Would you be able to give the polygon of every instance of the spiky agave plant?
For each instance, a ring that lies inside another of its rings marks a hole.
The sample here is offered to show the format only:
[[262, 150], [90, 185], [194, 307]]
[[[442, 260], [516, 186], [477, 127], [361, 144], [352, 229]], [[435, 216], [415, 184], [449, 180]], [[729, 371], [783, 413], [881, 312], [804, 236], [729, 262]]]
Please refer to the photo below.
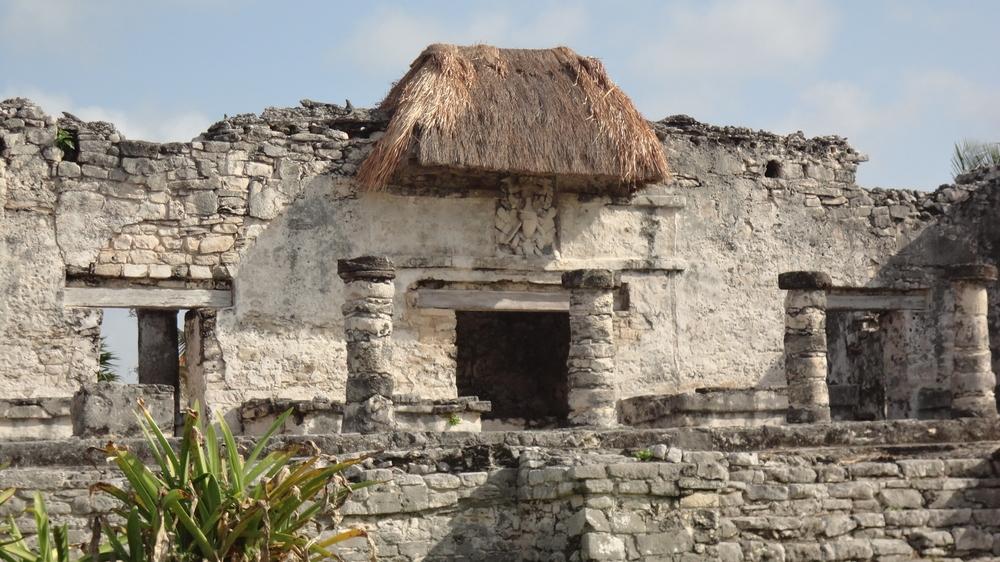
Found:
[[[8, 516], [6, 522], [0, 524], [0, 561], [7, 562], [67, 562], [70, 558], [70, 547], [68, 541], [68, 533], [66, 525], [56, 526], [51, 525], [41, 493], [35, 492], [32, 510], [36, 526], [36, 543], [32, 546], [25, 538], [12, 516]], [[0, 490], [0, 506], [5, 503], [16, 493], [13, 488]]]
[[176, 452], [154, 421], [148, 410], [140, 404], [140, 421], [157, 471], [151, 470], [133, 452], [110, 443], [104, 451], [125, 475], [128, 489], [101, 482], [91, 488], [108, 493], [122, 502], [115, 511], [125, 522], [124, 527], [99, 522], [115, 557], [121, 560], [181, 560], [242, 561], [337, 558], [329, 547], [350, 538], [368, 536], [361, 528], [344, 531], [322, 540], [308, 535], [306, 527], [319, 516], [334, 513], [355, 490], [374, 483], [350, 483], [341, 475], [345, 469], [362, 461], [363, 457], [330, 464], [319, 454], [296, 458], [303, 452], [291, 447], [264, 455], [267, 443], [292, 411], [284, 412], [261, 438], [247, 457], [243, 457], [224, 418], [217, 417], [218, 432], [212, 424], [205, 424], [197, 406], [186, 412], [182, 435]]

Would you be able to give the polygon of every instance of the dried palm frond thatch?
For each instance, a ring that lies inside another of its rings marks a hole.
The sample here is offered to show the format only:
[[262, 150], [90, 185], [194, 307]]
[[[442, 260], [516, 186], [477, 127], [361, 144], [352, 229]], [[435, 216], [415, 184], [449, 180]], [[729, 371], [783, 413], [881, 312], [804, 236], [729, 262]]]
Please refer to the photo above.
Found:
[[379, 106], [392, 115], [384, 133], [358, 171], [358, 182], [367, 189], [385, 188], [403, 161], [412, 157], [418, 165], [520, 174], [591, 177], [626, 186], [635, 186], [663, 180], [669, 171], [658, 137], [623, 92], [608, 77], [602, 64], [596, 59], [580, 56], [564, 46], [552, 49], [501, 49], [483, 45], [467, 47], [440, 44], [427, 47]]

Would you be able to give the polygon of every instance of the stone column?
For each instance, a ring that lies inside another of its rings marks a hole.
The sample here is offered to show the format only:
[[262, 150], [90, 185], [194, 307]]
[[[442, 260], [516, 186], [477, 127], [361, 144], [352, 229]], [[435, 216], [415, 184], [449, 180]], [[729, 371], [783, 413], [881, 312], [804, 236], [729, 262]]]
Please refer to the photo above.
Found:
[[997, 282], [998, 268], [990, 265], [968, 264], [955, 266], [950, 271], [951, 285], [954, 301], [954, 336], [953, 369], [951, 380], [951, 412], [953, 418], [970, 417], [996, 417], [998, 413], [995, 398], [996, 377], [992, 370], [989, 334], [987, 286]]
[[138, 355], [137, 376], [139, 385], [168, 385], [174, 388], [175, 411], [179, 411], [181, 395], [179, 377], [177, 310], [168, 310], [140, 309], [136, 310], [138, 334]]
[[343, 425], [343, 432], [373, 433], [395, 429], [392, 398], [394, 387], [389, 343], [393, 327], [394, 266], [386, 257], [366, 256], [338, 261], [338, 274], [345, 282], [343, 311], [347, 354], [347, 367], [346, 402]]
[[562, 286], [570, 290], [570, 342], [568, 358], [568, 382], [569, 424], [581, 426], [611, 427], [617, 424], [617, 396], [614, 378], [615, 370], [613, 328], [613, 300], [614, 274], [608, 270], [577, 270], [564, 273], [562, 277]]
[[830, 276], [821, 272], [800, 271], [779, 274], [779, 287], [787, 292], [785, 303], [785, 319], [784, 352], [788, 399], [786, 419], [789, 423], [806, 423], [827, 422], [831, 420], [827, 379], [828, 366], [827, 359], [826, 314], [827, 290], [833, 285]]

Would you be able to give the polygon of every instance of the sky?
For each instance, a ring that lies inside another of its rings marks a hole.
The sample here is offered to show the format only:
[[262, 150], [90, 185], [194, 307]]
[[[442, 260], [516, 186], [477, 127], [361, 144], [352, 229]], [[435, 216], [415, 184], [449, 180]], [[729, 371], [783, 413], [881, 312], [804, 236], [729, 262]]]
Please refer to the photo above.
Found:
[[[49, 112], [69, 111], [84, 119], [113, 121], [128, 138], [162, 141], [188, 140], [224, 116], [296, 104], [304, 98], [363, 106], [375, 105], [426, 44], [442, 42], [536, 48], [566, 45], [580, 53], [601, 58], [613, 78], [649, 120], [683, 113], [710, 124], [744, 126], [784, 133], [801, 130], [808, 136], [839, 134], [871, 159], [859, 169], [858, 182], [863, 186], [932, 189], [951, 180], [949, 159], [956, 140], [1000, 141], [1000, 35], [1000, 3], [993, 0], [756, 0], [463, 2], [445, 1], [404, 2], [308, 0], [0, 0], [0, 97], [29, 96]], [[135, 338], [126, 322], [115, 320], [109, 328], [118, 342]]]

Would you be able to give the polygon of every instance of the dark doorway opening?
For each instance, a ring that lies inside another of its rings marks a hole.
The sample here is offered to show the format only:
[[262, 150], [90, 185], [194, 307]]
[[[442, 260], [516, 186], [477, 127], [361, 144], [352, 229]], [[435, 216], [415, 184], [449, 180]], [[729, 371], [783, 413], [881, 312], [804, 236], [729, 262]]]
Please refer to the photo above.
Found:
[[557, 427], [564, 424], [568, 414], [567, 385], [567, 361], [570, 331], [568, 314], [557, 312], [470, 312], [456, 311], [457, 387], [460, 396], [474, 395], [492, 402], [492, 412], [484, 416], [484, 429]]
[[827, 381], [830, 394], [831, 414], [835, 420], [856, 421], [886, 420], [886, 384], [892, 373], [887, 367], [895, 359], [892, 355], [892, 334], [883, 323], [879, 313], [851, 311], [829, 311], [827, 318], [828, 364], [828, 376]]

